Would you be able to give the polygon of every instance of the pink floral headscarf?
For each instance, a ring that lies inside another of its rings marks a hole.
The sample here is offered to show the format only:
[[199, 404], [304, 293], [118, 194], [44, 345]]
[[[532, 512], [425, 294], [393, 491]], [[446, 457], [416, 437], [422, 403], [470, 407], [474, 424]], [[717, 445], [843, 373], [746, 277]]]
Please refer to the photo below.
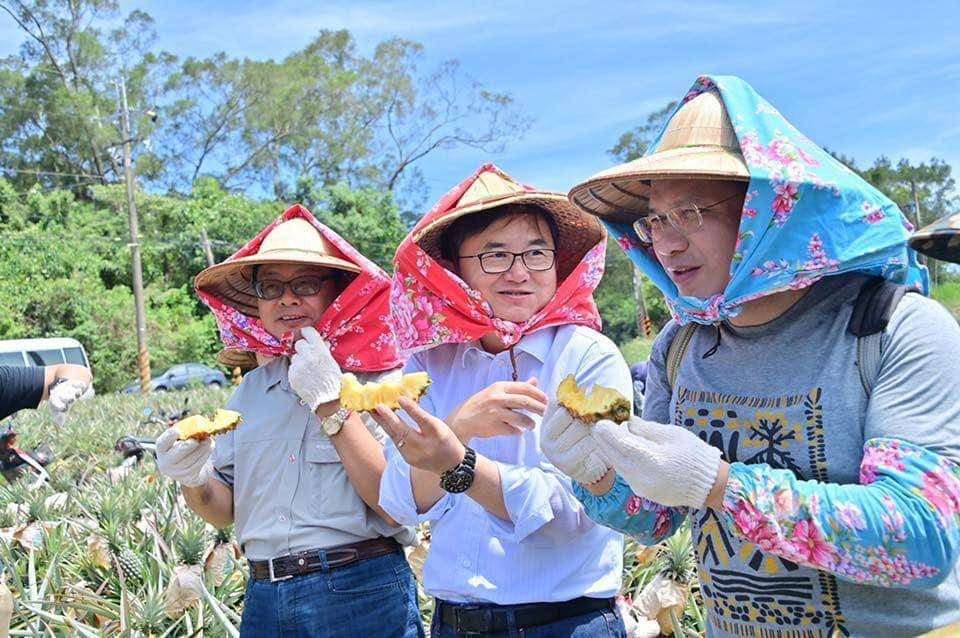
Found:
[[[277, 225], [297, 217], [305, 219], [341, 253], [340, 257], [362, 269], [346, 288], [328, 307], [315, 326], [318, 331], [330, 346], [333, 356], [344, 371], [380, 371], [394, 369], [403, 365], [405, 358], [399, 353], [389, 320], [389, 302], [390, 280], [387, 274], [336, 233], [321, 223], [303, 206], [293, 205], [252, 240], [223, 263], [257, 254], [264, 239]], [[285, 333], [279, 340], [267, 332], [259, 318], [248, 316], [209, 292], [197, 289], [199, 296], [214, 313], [220, 332], [221, 340], [229, 350], [252, 351], [271, 356], [289, 356], [294, 353], [292, 333]]]
[[[447, 269], [411, 240], [420, 230], [447, 216], [481, 173], [488, 170], [500, 171], [492, 165], [485, 165], [474, 174], [447, 192], [421, 220], [399, 247], [395, 259], [395, 271], [391, 292], [391, 316], [400, 348], [408, 354], [446, 343], [460, 343], [474, 341], [491, 332], [496, 333], [506, 347], [513, 346], [525, 335], [547, 327], [569, 324], [584, 325], [600, 331], [601, 319], [592, 294], [603, 275], [605, 256], [605, 236], [585, 254], [581, 261], [564, 280], [560, 281], [553, 297], [546, 306], [524, 323], [516, 323], [494, 317], [492, 309], [481, 293], [471, 288], [456, 274]], [[520, 185], [524, 190], [535, 191], [532, 187]]]

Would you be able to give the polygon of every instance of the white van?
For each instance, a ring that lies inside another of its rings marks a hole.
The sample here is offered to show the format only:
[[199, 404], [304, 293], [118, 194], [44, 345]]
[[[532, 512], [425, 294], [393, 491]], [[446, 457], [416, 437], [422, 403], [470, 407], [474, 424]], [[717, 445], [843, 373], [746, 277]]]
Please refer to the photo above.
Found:
[[[89, 360], [85, 350], [80, 342], [72, 338], [31, 338], [26, 339], [0, 340], [0, 365], [19, 366], [34, 366], [39, 367], [64, 363], [76, 364], [90, 368]], [[92, 394], [92, 387], [87, 394]]]

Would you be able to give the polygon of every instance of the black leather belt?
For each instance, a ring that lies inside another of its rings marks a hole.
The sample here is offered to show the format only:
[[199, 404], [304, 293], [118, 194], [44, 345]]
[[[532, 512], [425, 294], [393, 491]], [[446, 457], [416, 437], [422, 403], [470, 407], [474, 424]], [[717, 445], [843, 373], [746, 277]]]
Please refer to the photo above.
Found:
[[616, 601], [612, 598], [597, 598], [581, 597], [570, 601], [549, 603], [540, 603], [517, 605], [481, 605], [448, 603], [438, 599], [436, 603], [441, 621], [452, 628], [459, 634], [489, 634], [509, 631], [508, 616], [511, 612], [514, 616], [514, 627], [518, 629], [533, 627], [601, 610], [614, 610]]
[[347, 566], [360, 561], [401, 551], [403, 547], [393, 538], [382, 537], [355, 543], [322, 549], [308, 550], [291, 555], [265, 560], [249, 560], [251, 576], [255, 579], [268, 579], [274, 582], [319, 571], [323, 571]]

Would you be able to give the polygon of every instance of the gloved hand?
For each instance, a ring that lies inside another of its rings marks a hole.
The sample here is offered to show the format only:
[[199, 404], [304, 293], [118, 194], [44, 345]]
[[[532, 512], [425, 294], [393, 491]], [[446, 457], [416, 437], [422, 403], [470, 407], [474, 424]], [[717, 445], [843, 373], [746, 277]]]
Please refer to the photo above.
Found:
[[634, 416], [625, 424], [617, 424], [608, 420], [602, 420], [593, 427], [592, 434], [600, 450], [620, 475], [638, 495], [665, 506], [703, 507], [718, 475], [721, 461], [721, 451], [707, 444], [685, 428], [646, 421]]
[[338, 399], [341, 387], [341, 369], [332, 356], [329, 347], [313, 327], [302, 328], [302, 338], [295, 343], [296, 354], [292, 356], [288, 374], [291, 387], [311, 410], [316, 410], [317, 406]]
[[201, 487], [211, 478], [213, 471], [213, 465], [210, 457], [214, 447], [213, 438], [207, 438], [199, 441], [193, 439], [181, 441], [177, 440], [178, 433], [175, 427], [170, 427], [156, 441], [157, 464], [161, 473], [187, 487]]
[[589, 484], [601, 479], [611, 466], [599, 449], [590, 435], [591, 426], [571, 416], [569, 412], [552, 401], [548, 406], [541, 424], [541, 448], [549, 461], [561, 471], [580, 483]]
[[53, 424], [58, 427], [62, 426], [72, 405], [86, 392], [88, 385], [86, 382], [76, 379], [68, 379], [65, 381], [61, 382], [54, 386], [49, 395]]

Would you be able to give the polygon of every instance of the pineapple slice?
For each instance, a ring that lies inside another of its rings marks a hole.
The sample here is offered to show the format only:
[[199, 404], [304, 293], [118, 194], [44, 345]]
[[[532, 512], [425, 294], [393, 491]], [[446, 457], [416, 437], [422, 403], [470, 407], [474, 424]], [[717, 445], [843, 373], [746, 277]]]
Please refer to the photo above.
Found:
[[399, 398], [405, 396], [417, 402], [425, 393], [431, 382], [426, 371], [404, 375], [396, 381], [372, 382], [361, 384], [353, 374], [347, 373], [342, 376], [341, 381], [340, 402], [343, 407], [359, 412], [366, 411], [371, 411], [379, 404], [383, 404], [392, 409], [399, 408]]
[[618, 423], [628, 420], [631, 415], [631, 406], [630, 401], [617, 391], [607, 387], [595, 385], [588, 397], [584, 389], [579, 387], [573, 375], [568, 375], [560, 384], [557, 391], [557, 399], [559, 404], [566, 409], [575, 417], [587, 423], [593, 424], [602, 419], [608, 419]]
[[221, 409], [216, 412], [212, 421], [203, 415], [194, 415], [177, 422], [178, 440], [193, 439], [202, 439], [235, 429], [243, 421], [240, 413], [234, 411]]

